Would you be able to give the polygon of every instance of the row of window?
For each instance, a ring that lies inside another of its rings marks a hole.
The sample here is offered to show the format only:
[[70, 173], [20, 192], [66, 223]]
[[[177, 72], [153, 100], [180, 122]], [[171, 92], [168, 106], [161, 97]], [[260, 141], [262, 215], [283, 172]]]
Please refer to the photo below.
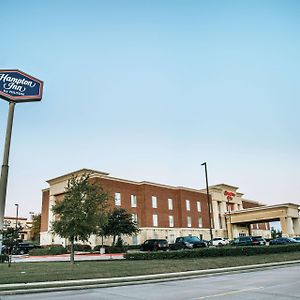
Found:
[[[117, 206], [121, 206], [121, 193], [115, 193], [115, 205]], [[137, 196], [135, 195], [131, 195], [131, 207], [137, 207]], [[152, 196], [152, 208], [157, 208], [157, 198], [156, 196]], [[173, 199], [169, 198], [168, 201], [168, 208], [169, 210], [173, 210]], [[186, 200], [186, 210], [189, 211], [191, 210], [190, 200]], [[196, 203], [198, 212], [201, 212], [201, 205], [200, 201], [197, 201]]]
[[[158, 227], [158, 216], [157, 214], [153, 214], [152, 217], [152, 224], [154, 227]], [[174, 216], [169, 215], [169, 227], [173, 227], [175, 226], [174, 221]], [[187, 216], [187, 227], [192, 227], [192, 220], [191, 216]], [[199, 217], [198, 220], [198, 227], [202, 228], [202, 217]], [[137, 214], [132, 214], [132, 220], [137, 223]]]

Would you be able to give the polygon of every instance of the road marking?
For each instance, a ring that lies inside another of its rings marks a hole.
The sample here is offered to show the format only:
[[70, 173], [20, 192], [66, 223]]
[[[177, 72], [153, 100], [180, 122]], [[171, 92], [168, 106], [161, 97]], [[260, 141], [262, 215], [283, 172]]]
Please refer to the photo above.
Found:
[[227, 292], [218, 294], [210, 295], [197, 298], [195, 298], [195, 300], [202, 299], [212, 298], [216, 297], [225, 296], [229, 295], [236, 294], [244, 292], [252, 291], [262, 289], [265, 287], [258, 287], [256, 288], [252, 288], [237, 290]]

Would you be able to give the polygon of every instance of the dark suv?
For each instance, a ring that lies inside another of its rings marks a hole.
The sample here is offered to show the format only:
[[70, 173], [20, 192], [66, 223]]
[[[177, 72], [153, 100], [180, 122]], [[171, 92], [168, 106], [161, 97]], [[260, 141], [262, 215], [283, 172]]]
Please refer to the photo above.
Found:
[[166, 251], [170, 248], [169, 247], [167, 240], [163, 239], [150, 239], [148, 240], [147, 240], [141, 245], [140, 250], [143, 251], [156, 251], [161, 250]]
[[269, 245], [276, 245], [293, 244], [299, 244], [300, 242], [300, 241], [298, 241], [292, 238], [283, 237], [279, 237], [281, 238], [274, 239], [269, 242]]
[[172, 250], [185, 249], [190, 249], [203, 247], [207, 247], [207, 243], [203, 240], [202, 240], [195, 236], [185, 236], [181, 237], [177, 237], [174, 244], [170, 245], [170, 247]]
[[233, 241], [232, 240], [230, 244], [233, 246], [249, 246], [258, 245], [259, 243], [260, 242], [255, 242], [255, 241], [252, 236], [241, 236], [237, 238], [236, 237]]
[[30, 250], [37, 248], [41, 248], [42, 247], [29, 243], [20, 243], [15, 246], [14, 246], [13, 250], [13, 254], [20, 255], [26, 254], [29, 253]]

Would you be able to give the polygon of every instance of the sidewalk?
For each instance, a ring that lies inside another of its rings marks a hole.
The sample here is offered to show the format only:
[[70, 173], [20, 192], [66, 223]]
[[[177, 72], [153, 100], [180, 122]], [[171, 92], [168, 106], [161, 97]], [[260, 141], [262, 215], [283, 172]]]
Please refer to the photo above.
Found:
[[82, 289], [99, 288], [130, 285], [142, 284], [167, 281], [188, 279], [205, 276], [212, 276], [220, 274], [228, 273], [249, 272], [260, 269], [283, 267], [289, 265], [300, 264], [300, 260], [281, 262], [273, 263], [259, 264], [244, 266], [234, 267], [214, 269], [203, 270], [161, 274], [124, 277], [120, 277], [96, 279], [69, 280], [61, 281], [36, 282], [32, 283], [1, 284], [0, 288], [0, 294], [1, 295], [36, 293], [56, 291], [61, 291]]
[[[55, 255], [39, 256], [19, 255], [15, 255], [11, 258], [13, 263], [24, 262], [43, 262], [64, 261], [70, 261], [70, 254], [62, 254], [60, 255]], [[80, 253], [75, 253], [75, 261], [82, 261], [101, 260], [115, 260], [124, 259], [122, 254], [100, 254], [82, 253], [78, 252]]]

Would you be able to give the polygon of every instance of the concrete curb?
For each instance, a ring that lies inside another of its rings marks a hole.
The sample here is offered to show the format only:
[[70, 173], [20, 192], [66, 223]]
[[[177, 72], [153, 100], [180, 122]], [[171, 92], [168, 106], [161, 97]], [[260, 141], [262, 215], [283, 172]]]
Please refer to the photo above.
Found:
[[100, 288], [120, 286], [141, 284], [188, 279], [206, 276], [212, 276], [220, 274], [254, 271], [260, 269], [279, 267], [296, 264], [300, 264], [300, 260], [296, 260], [294, 261], [290, 261], [270, 263], [249, 265], [243, 266], [223, 268], [192, 271], [171, 273], [122, 277], [94, 279], [70, 280], [26, 283], [6, 284], [2, 284], [0, 288], [0, 295], [22, 294], [61, 291], [74, 290], [79, 289]]

